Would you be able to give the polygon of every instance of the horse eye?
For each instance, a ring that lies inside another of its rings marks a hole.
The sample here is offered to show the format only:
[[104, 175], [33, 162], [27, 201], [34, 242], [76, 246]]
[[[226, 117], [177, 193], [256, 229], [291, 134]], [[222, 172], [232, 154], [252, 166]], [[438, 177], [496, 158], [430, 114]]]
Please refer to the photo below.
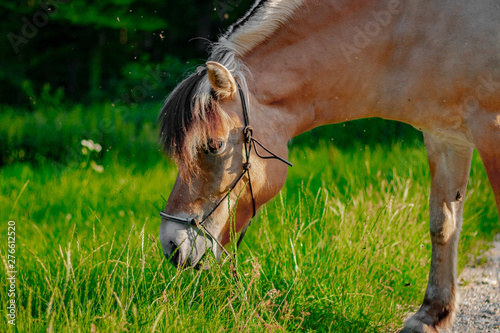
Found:
[[222, 153], [224, 151], [226, 144], [224, 141], [220, 141], [210, 140], [207, 145], [205, 152], [214, 155], [218, 155]]

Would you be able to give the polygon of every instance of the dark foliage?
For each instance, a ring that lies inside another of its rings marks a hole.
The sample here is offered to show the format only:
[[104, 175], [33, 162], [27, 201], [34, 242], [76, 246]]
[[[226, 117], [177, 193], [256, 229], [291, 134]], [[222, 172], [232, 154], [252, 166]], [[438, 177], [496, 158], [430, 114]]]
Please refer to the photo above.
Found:
[[179, 79], [180, 74], [207, 58], [206, 49], [209, 41], [215, 41], [218, 35], [250, 7], [252, 0], [223, 1], [189, 0], [178, 1], [142, 0], [109, 0], [93, 1], [85, 0], [73, 1], [69, 0], [11, 1], [1, 0], [0, 5], [0, 27], [3, 34], [0, 50], [0, 103], [21, 106], [32, 105], [23, 87], [24, 82], [29, 81], [37, 92], [45, 84], [49, 83], [54, 88], [63, 88], [66, 97], [78, 102], [92, 103], [109, 100], [114, 100], [142, 83], [139, 73], [152, 69], [161, 73], [164, 79], [155, 89], [162, 90], [162, 94], [156, 93], [154, 98], [163, 98]]

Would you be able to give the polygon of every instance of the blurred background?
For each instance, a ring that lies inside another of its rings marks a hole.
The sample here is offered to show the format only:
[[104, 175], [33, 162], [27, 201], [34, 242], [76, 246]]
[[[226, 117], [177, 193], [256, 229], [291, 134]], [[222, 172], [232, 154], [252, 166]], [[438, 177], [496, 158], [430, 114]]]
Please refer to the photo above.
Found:
[[[103, 147], [96, 158], [102, 160], [110, 155], [139, 163], [157, 159], [160, 155], [157, 140], [156, 118], [163, 101], [176, 84], [208, 58], [207, 47], [233, 22], [250, 8], [253, 0], [204, 1], [200, 0], [169, 1], [151, 0], [109, 0], [93, 1], [47, 0], [0, 1], [0, 25], [2, 33], [0, 55], [0, 165], [8, 165], [18, 162], [37, 164], [50, 162], [61, 168], [82, 163], [82, 140], [91, 140]], [[355, 144], [390, 143], [396, 141], [420, 141], [420, 134], [407, 125], [378, 120], [365, 120], [334, 126], [322, 127], [294, 140], [294, 146], [317, 144], [318, 141], [328, 141], [340, 148], [348, 148]]]

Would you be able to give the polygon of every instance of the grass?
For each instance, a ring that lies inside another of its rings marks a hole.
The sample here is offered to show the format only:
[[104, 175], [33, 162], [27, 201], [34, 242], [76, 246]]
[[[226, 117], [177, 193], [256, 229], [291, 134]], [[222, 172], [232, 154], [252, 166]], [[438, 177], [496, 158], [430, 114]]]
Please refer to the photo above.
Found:
[[[244, 331], [253, 332], [328, 332], [387, 332], [401, 327], [404, 315], [418, 306], [423, 298], [430, 259], [430, 240], [428, 234], [428, 208], [429, 178], [426, 155], [423, 147], [398, 143], [391, 146], [357, 146], [343, 151], [324, 144], [314, 148], [293, 148], [290, 159], [296, 164], [289, 172], [287, 184], [280, 194], [260, 211], [237, 254], [238, 283], [232, 279], [229, 265], [213, 265], [209, 271], [187, 270], [180, 272], [170, 265], [162, 253], [158, 238], [160, 220], [157, 212], [163, 207], [176, 175], [175, 169], [155, 155], [150, 158], [150, 165], [127, 163], [113, 155], [103, 161], [104, 173], [98, 173], [84, 163], [70, 168], [55, 168], [48, 162], [35, 167], [24, 163], [9, 165], [0, 169], [0, 233], [6, 234], [8, 220], [16, 220], [17, 332], [200, 332]], [[475, 153], [466, 201], [464, 228], [459, 248], [459, 267], [483, 250], [500, 228], [492, 192], [479, 158]], [[6, 246], [2, 245], [0, 276], [6, 276]], [[7, 292], [0, 294], [0, 311], [6, 314]], [[7, 331], [6, 316], [1, 315], [0, 330]], [[0, 282], [6, 291], [6, 283], [3, 277]]]

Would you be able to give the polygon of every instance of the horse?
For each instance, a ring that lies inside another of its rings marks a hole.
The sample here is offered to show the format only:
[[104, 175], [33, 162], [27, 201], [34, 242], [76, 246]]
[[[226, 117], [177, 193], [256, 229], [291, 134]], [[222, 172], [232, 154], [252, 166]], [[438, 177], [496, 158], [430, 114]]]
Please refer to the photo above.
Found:
[[[257, 0], [251, 9], [213, 43], [206, 64], [187, 77], [170, 93], [159, 115], [160, 141], [166, 152], [178, 163], [178, 175], [162, 215], [160, 237], [164, 254], [177, 266], [196, 266], [205, 252], [212, 251], [219, 261], [230, 239], [231, 228], [243, 233], [256, 210], [276, 195], [286, 182], [288, 143], [291, 138], [321, 125], [374, 117], [404, 122], [422, 131], [431, 174], [430, 211], [431, 265], [424, 300], [418, 311], [405, 322], [403, 332], [435, 332], [451, 324], [458, 308], [457, 263], [457, 246], [462, 225], [462, 215], [473, 150], [477, 149], [484, 165], [500, 212], [500, 10], [496, 0], [476, 2], [461, 0], [426, 1], [376, 0]], [[229, 203], [235, 214], [230, 226]]]

